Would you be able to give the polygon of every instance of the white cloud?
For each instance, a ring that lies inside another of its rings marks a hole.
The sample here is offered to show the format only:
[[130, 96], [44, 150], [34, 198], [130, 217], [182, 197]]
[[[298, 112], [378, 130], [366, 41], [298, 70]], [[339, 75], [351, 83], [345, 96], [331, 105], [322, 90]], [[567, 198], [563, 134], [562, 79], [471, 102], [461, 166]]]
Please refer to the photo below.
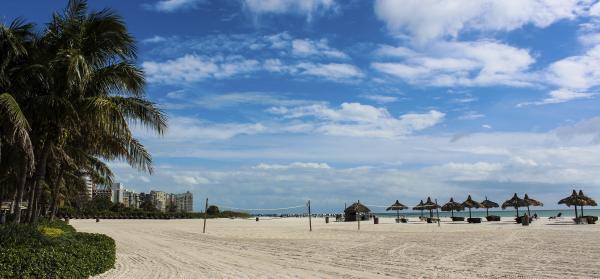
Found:
[[303, 162], [295, 162], [287, 165], [275, 164], [269, 164], [261, 163], [253, 167], [253, 168], [257, 169], [270, 170], [275, 170], [290, 169], [294, 168], [303, 169], [331, 169], [331, 167], [326, 163]]
[[177, 84], [183, 82], [197, 82], [209, 78], [226, 78], [252, 72], [259, 70], [260, 63], [258, 61], [237, 56], [223, 57], [206, 57], [195, 55], [186, 55], [179, 58], [162, 62], [146, 61], [142, 63], [148, 81], [156, 83]]
[[315, 14], [322, 14], [331, 10], [334, 10], [337, 6], [334, 0], [304, 0], [300, 1], [280, 0], [242, 0], [246, 8], [251, 12], [258, 15], [271, 13], [274, 14], [296, 14], [305, 16], [309, 22]]
[[510, 31], [529, 24], [542, 28], [546, 27], [557, 21], [565, 19], [573, 19], [584, 11], [590, 1], [568, 0], [557, 1], [549, 0], [505, 0], [501, 1], [489, 0], [472, 1], [468, 0], [407, 0], [403, 1], [389, 0], [377, 0], [374, 7], [376, 16], [385, 23], [392, 33], [412, 37], [418, 44], [441, 38], [456, 38], [461, 32], [470, 31]]
[[567, 57], [567, 58], [552, 63], [548, 68], [547, 73], [547, 78], [549, 82], [561, 87], [566, 88], [583, 90], [600, 85], [600, 45], [587, 51], [584, 55]]
[[474, 111], [467, 111], [462, 115], [457, 118], [460, 120], [473, 120], [485, 117], [485, 115], [481, 113]]
[[199, 4], [203, 4], [207, 2], [206, 0], [163, 0], [157, 2], [153, 4], [148, 4], [144, 5], [145, 8], [161, 12], [173, 12], [181, 10], [185, 10], [196, 9], [198, 8]]
[[[375, 62], [371, 64], [374, 69], [412, 84], [435, 86], [489, 86], [494, 85], [529, 86], [532, 82], [528, 69], [535, 61], [528, 51], [492, 41], [475, 41], [473, 42], [441, 42], [434, 44], [422, 53], [416, 53], [405, 58], [401, 52], [399, 62]], [[388, 56], [399, 56], [388, 50], [376, 52]], [[383, 49], [389, 48], [384, 45]]]
[[397, 102], [399, 99], [398, 97], [394, 96], [383, 95], [375, 94], [365, 94], [367, 95], [362, 95], [363, 98], [382, 104], [389, 103]]
[[559, 89], [549, 92], [548, 97], [540, 101], [534, 102], [529, 102], [521, 103], [517, 104], [517, 107], [522, 107], [530, 105], [542, 105], [563, 103], [575, 100], [582, 99], [587, 99], [592, 98], [595, 94], [592, 93], [576, 92], [565, 89]]
[[385, 108], [378, 108], [368, 105], [363, 105], [359, 103], [342, 103], [339, 109], [331, 108], [325, 105], [314, 105], [289, 108], [285, 107], [277, 107], [270, 109], [270, 112], [281, 115], [285, 118], [315, 118], [319, 120], [315, 125], [315, 131], [330, 135], [342, 136], [375, 137], [393, 138], [406, 135], [434, 126], [443, 120], [445, 114], [434, 110], [422, 114], [412, 113], [402, 115], [397, 118], [393, 117]]
[[360, 69], [353, 65], [344, 63], [321, 63], [303, 62], [296, 64], [286, 64], [278, 59], [267, 59], [264, 64], [264, 69], [271, 72], [282, 73], [286, 73], [294, 75], [302, 75], [323, 78], [328, 80], [345, 82], [346, 81], [354, 81], [365, 76]]
[[[190, 117], [171, 117], [169, 120], [169, 128], [167, 132], [162, 140], [167, 144], [175, 144], [176, 142], [195, 141], [203, 141], [226, 140], [241, 135], [251, 135], [266, 132], [267, 128], [262, 123], [215, 123], [204, 121]], [[145, 133], [145, 130], [139, 129], [139, 132], [147, 137], [155, 138]]]
[[492, 126], [488, 124], [484, 124], [483, 123], [482, 128], [489, 129], [493, 128], [492, 127]]
[[155, 35], [155, 36], [141, 40], [143, 41], [140, 42], [145, 43], [159, 43], [167, 41], [167, 39], [166, 38], [161, 36]]
[[332, 48], [328, 45], [328, 41], [326, 39], [322, 39], [318, 41], [314, 41], [309, 39], [296, 39], [292, 41], [292, 54], [299, 56], [320, 56], [344, 59], [349, 57], [346, 54], [338, 50]]
[[295, 67], [300, 70], [300, 73], [304, 75], [320, 77], [331, 80], [349, 80], [358, 78], [362, 78], [364, 75], [361, 70], [354, 66], [350, 64], [338, 63], [298, 63]]

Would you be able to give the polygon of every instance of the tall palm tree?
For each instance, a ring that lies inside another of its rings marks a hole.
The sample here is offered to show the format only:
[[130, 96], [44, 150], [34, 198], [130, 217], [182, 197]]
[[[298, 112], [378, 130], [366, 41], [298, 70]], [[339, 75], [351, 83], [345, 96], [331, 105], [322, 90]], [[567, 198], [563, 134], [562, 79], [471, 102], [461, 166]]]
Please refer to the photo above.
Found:
[[10, 151], [11, 164], [2, 166], [8, 175], [15, 176], [16, 184], [12, 210], [15, 214], [15, 222], [19, 222], [21, 218], [20, 204], [23, 198], [27, 176], [34, 170], [34, 152], [29, 133], [30, 125], [16, 98], [30, 90], [27, 81], [30, 77], [27, 73], [23, 73], [23, 66], [29, 57], [34, 39], [33, 25], [17, 18], [8, 26], [0, 23], [0, 59], [0, 150]]
[[30, 181], [31, 187], [31, 222], [37, 221], [42, 189], [48, 184], [46, 178], [51, 154], [68, 147], [77, 148], [98, 166], [98, 159], [110, 160], [119, 159], [127, 161], [132, 166], [144, 171], [152, 172], [152, 159], [149, 153], [138, 140], [134, 138], [129, 124], [139, 124], [162, 135], [167, 126], [165, 114], [144, 96], [144, 79], [142, 70], [135, 65], [136, 53], [135, 41], [129, 33], [123, 20], [110, 9], [88, 12], [86, 0], [71, 0], [63, 13], [55, 14], [46, 31], [37, 43], [38, 54], [33, 58], [43, 76], [39, 91], [35, 94], [25, 95], [23, 101], [28, 104], [26, 114], [31, 118], [33, 128], [34, 148], [36, 152], [36, 169]]

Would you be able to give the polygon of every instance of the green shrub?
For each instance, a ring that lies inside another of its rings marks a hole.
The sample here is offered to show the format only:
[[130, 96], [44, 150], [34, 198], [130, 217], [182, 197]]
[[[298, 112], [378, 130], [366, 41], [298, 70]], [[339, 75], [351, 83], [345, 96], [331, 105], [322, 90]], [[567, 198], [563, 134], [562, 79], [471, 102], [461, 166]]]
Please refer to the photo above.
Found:
[[80, 233], [75, 231], [72, 227], [63, 222], [55, 222], [42, 223], [39, 228], [64, 231], [63, 235], [51, 237], [45, 236], [38, 228], [28, 225], [6, 225], [0, 226], [1, 243], [0, 256], [0, 278], [83, 278], [102, 273], [114, 267], [115, 259], [115, 241], [107, 236], [99, 234]]

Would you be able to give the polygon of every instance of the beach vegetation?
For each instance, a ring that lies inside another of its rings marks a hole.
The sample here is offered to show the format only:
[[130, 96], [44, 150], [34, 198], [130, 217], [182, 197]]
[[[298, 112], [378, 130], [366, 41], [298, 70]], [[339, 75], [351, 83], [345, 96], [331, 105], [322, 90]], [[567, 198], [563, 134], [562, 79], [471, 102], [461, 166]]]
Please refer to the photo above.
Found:
[[36, 228], [26, 224], [9, 224], [0, 226], [0, 248], [0, 278], [85, 278], [102, 273], [114, 267], [116, 253], [114, 240], [105, 235], [76, 232], [73, 227], [61, 221], [46, 222], [42, 221], [40, 227]]

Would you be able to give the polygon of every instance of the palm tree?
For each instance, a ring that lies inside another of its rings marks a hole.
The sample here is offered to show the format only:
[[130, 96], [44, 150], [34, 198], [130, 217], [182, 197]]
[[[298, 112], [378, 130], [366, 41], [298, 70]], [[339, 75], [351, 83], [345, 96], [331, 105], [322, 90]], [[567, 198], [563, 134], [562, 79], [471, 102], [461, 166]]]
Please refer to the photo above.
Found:
[[[130, 125], [140, 125], [159, 134], [164, 133], [167, 125], [165, 114], [144, 96], [145, 81], [142, 70], [135, 65], [136, 53], [135, 40], [128, 32], [123, 19], [111, 10], [89, 11], [85, 0], [71, 0], [63, 12], [54, 14], [39, 37], [32, 34], [32, 26], [18, 21], [9, 27], [3, 26], [0, 35], [0, 54], [12, 62], [3, 61], [0, 70], [0, 92], [19, 92], [13, 97], [2, 94], [0, 101], [0, 124], [4, 142], [12, 142], [5, 136], [4, 129], [19, 131], [5, 135], [19, 135], [13, 138], [29, 144], [32, 166], [25, 168], [26, 159], [16, 170], [22, 175], [18, 189], [29, 189], [28, 221], [36, 223], [38, 216], [47, 210], [41, 206], [50, 204], [51, 211], [55, 211], [57, 199], [66, 180], [75, 181], [85, 175], [92, 177], [95, 182], [110, 181], [112, 174], [104, 162], [108, 160], [124, 160], [137, 169], [152, 173], [152, 156], [132, 134]], [[21, 133], [30, 128], [29, 134]], [[7, 71], [10, 66], [15, 70]]]
[[28, 91], [27, 75], [22, 73], [23, 61], [27, 60], [34, 38], [32, 30], [33, 24], [25, 23], [22, 19], [17, 19], [7, 26], [0, 22], [0, 55], [1, 59], [0, 64], [0, 150], [9, 151], [11, 159], [11, 165], [3, 165], [4, 173], [15, 177], [14, 197], [12, 210], [15, 214], [15, 222], [20, 222], [21, 216], [20, 204], [23, 198], [27, 176], [34, 170], [34, 152], [29, 134], [30, 125], [15, 97]]

